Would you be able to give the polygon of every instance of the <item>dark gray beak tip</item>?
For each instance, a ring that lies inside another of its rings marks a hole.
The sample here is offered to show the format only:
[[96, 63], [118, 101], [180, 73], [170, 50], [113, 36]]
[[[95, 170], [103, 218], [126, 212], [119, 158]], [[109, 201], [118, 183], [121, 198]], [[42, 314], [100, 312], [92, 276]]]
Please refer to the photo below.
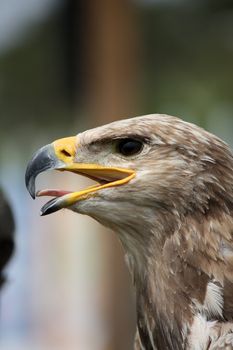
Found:
[[28, 163], [30, 164], [28, 164], [25, 176], [25, 181], [26, 187], [29, 193], [34, 200], [35, 198], [35, 177], [32, 172], [31, 169], [31, 162]]
[[35, 180], [37, 176], [37, 175], [44, 171], [58, 167], [60, 165], [60, 161], [57, 158], [55, 154], [53, 145], [51, 144], [50, 144], [43, 147], [36, 152], [28, 164], [26, 171], [25, 178], [25, 182], [27, 189], [32, 197], [34, 200], [36, 195]]
[[41, 210], [40, 212], [40, 216], [45, 216], [49, 214], [48, 212], [44, 211]]
[[43, 216], [45, 216], [55, 212], [61, 209], [60, 202], [59, 198], [54, 198], [52, 199], [44, 205], [41, 209], [40, 215]]
[[35, 200], [36, 196], [35, 195], [35, 184], [33, 185], [34, 184], [30, 184], [28, 189], [29, 193], [33, 200]]

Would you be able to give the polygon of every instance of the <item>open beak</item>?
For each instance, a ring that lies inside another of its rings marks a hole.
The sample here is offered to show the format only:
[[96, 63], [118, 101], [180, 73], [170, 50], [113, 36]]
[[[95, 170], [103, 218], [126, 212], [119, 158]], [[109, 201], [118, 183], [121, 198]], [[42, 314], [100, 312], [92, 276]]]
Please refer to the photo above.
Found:
[[[122, 168], [100, 166], [99, 164], [81, 163], [78, 162], [78, 146], [77, 137], [69, 137], [63, 139], [57, 140], [50, 144], [43, 147], [36, 152], [31, 160], [28, 164], [25, 176], [26, 187], [33, 198], [37, 196], [50, 196], [55, 197], [44, 205], [41, 210], [41, 215], [46, 215], [54, 212], [60, 209], [71, 206], [78, 201], [93, 195], [96, 192], [102, 189], [118, 186], [128, 183], [135, 175], [135, 171], [130, 169]], [[55, 190], [43, 190], [36, 193], [35, 182], [37, 175], [44, 171], [52, 170], [67, 171], [84, 175], [94, 180], [98, 183], [81, 191], [75, 192]]]

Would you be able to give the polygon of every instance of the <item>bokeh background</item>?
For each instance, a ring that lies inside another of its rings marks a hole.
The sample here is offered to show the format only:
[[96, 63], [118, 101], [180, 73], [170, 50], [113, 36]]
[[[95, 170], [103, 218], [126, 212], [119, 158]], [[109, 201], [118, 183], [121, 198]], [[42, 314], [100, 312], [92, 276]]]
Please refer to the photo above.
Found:
[[[38, 213], [45, 199], [32, 201], [24, 187], [24, 173], [27, 162], [37, 148], [60, 137], [73, 135], [83, 130], [117, 119], [156, 112], [176, 115], [205, 127], [233, 145], [233, 2], [229, 0], [59, 0], [0, 0], [0, 184], [4, 189], [13, 210], [16, 223], [15, 235], [16, 247], [14, 256], [7, 268], [8, 282], [1, 292], [0, 329], [0, 348], [4, 350], [74, 350], [132, 350], [135, 323], [134, 296], [128, 271], [125, 267], [123, 252], [114, 234], [104, 229], [91, 219], [65, 211], [41, 218]], [[51, 173], [41, 175], [38, 181], [38, 188], [49, 186], [74, 190], [86, 186], [86, 180], [75, 175]]]

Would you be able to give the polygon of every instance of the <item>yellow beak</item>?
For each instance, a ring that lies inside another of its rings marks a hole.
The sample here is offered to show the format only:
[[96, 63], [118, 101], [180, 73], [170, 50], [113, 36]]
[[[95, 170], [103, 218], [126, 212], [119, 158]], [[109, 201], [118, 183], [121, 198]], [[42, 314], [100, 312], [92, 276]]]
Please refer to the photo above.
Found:
[[[27, 168], [25, 177], [27, 189], [33, 198], [36, 196], [54, 196], [55, 198], [50, 201], [42, 208], [41, 215], [46, 215], [56, 211], [62, 208], [68, 207], [72, 205], [76, 202], [87, 198], [94, 195], [99, 190], [123, 185], [129, 182], [135, 175], [135, 171], [131, 169], [102, 166], [98, 164], [82, 163], [78, 163], [78, 141], [77, 137], [69, 137], [54, 141], [53, 143], [43, 147], [37, 152], [29, 163]], [[68, 171], [79, 174], [82, 174], [98, 182], [98, 184], [77, 192], [72, 192], [52, 190], [46, 190], [35, 193], [35, 180], [38, 174], [46, 170], [50, 170], [52, 169], [63, 171]]]

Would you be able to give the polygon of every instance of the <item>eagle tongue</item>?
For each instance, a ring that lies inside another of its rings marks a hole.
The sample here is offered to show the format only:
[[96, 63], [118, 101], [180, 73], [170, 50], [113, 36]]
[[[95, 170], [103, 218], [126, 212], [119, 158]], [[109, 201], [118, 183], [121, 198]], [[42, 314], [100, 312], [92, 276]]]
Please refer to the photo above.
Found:
[[36, 197], [47, 196], [56, 197], [60, 197], [67, 194], [72, 193], [72, 191], [68, 191], [52, 189], [51, 190], [47, 189], [45, 190], [41, 190], [37, 191], [36, 196]]

